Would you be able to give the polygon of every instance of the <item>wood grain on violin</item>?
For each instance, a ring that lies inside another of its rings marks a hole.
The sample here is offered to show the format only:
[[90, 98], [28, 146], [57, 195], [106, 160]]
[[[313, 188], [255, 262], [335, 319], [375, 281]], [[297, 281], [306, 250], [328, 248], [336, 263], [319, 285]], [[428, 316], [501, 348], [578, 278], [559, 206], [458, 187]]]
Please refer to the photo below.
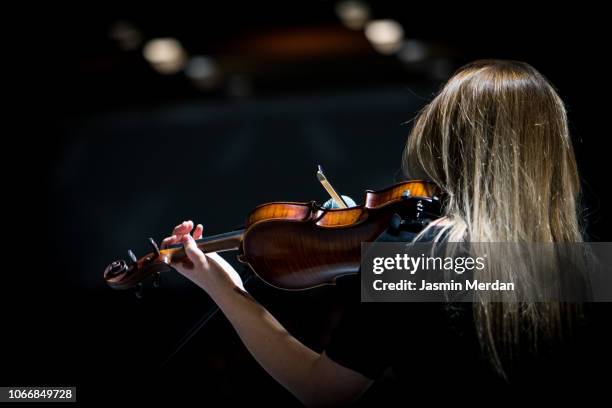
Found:
[[[268, 284], [283, 289], [291, 290], [306, 289], [325, 284], [332, 284], [339, 276], [357, 272], [359, 268], [362, 242], [372, 242], [387, 228], [394, 214], [399, 214], [402, 218], [411, 220], [415, 226], [422, 226], [440, 215], [441, 204], [439, 199], [440, 191], [434, 184], [422, 181], [406, 181], [379, 191], [366, 191], [365, 205], [347, 208], [327, 209], [315, 203], [274, 202], [258, 206], [249, 215], [244, 229], [204, 238], [197, 241], [199, 247], [204, 253], [238, 250], [238, 259], [249, 265], [255, 274]], [[154, 251], [139, 259], [115, 261], [105, 269], [104, 278], [109, 285], [116, 289], [126, 289], [134, 286], [148, 277], [171, 269], [171, 265], [186, 256], [182, 245], [176, 245], [158, 251], [153, 241]]]

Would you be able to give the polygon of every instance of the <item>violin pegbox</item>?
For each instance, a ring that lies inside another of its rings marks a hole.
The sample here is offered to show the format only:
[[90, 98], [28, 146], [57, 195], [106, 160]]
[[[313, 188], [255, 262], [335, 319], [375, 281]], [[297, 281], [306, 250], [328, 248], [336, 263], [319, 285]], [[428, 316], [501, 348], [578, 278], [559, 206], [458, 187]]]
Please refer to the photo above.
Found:
[[143, 286], [142, 281], [151, 276], [153, 277], [153, 288], [159, 288], [161, 280], [161, 272], [171, 269], [167, 263], [156, 242], [152, 237], [146, 240], [153, 251], [139, 259], [131, 249], [127, 253], [128, 257], [127, 261], [122, 259], [113, 262], [105, 268], [104, 278], [108, 285], [115, 289], [133, 289], [137, 298], [142, 298], [143, 290]]

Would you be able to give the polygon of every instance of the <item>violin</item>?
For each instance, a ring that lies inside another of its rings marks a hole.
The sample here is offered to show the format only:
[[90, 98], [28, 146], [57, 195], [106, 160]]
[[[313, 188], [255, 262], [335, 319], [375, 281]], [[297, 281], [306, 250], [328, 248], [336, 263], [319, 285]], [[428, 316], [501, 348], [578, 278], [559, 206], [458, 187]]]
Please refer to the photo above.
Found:
[[[336, 193], [319, 166], [318, 179], [332, 197], [335, 208], [327, 208], [313, 201], [307, 203], [289, 202], [273, 202], [259, 205], [247, 216], [244, 228], [196, 240], [197, 245], [204, 253], [219, 252], [235, 250], [239, 261], [249, 266], [256, 276], [268, 284], [284, 290], [301, 290], [334, 283], [339, 276], [357, 273], [360, 267], [361, 243], [374, 241], [388, 228], [394, 217], [401, 220], [403, 228], [417, 232], [441, 214], [441, 190], [431, 182], [416, 180], [402, 182], [378, 191], [366, 191], [364, 205], [349, 207], [343, 197]], [[108, 265], [104, 272], [104, 280], [113, 289], [127, 289], [140, 286], [144, 280], [153, 276], [157, 283], [161, 273], [172, 270], [172, 264], [186, 257], [182, 243], [160, 249], [154, 240], [148, 238], [153, 251], [138, 259], [132, 251], [128, 250], [128, 260], [119, 260]]]

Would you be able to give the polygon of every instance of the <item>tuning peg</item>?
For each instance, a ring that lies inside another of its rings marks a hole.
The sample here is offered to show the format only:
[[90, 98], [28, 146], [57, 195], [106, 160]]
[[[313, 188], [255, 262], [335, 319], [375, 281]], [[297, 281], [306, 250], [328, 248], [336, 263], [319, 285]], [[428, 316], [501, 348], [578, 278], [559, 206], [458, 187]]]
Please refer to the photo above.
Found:
[[137, 263], [138, 260], [136, 256], [132, 250], [131, 249], [127, 251], [128, 255], [128, 262], [129, 266], [130, 266]]
[[159, 248], [157, 244], [153, 238], [148, 238], [148, 241], [152, 248], [154, 253], [158, 257], [160, 256], [160, 252]]
[[401, 197], [404, 200], [409, 199], [411, 196], [411, 191], [408, 189], [407, 189], [402, 192]]
[[141, 282], [137, 284], [134, 289], [134, 293], [137, 299], [142, 299], [143, 297], [143, 287], [144, 289], [142, 282]]
[[153, 280], [153, 287], [155, 288], [159, 288], [161, 283], [161, 274], [160, 272], [156, 272], [154, 275]]

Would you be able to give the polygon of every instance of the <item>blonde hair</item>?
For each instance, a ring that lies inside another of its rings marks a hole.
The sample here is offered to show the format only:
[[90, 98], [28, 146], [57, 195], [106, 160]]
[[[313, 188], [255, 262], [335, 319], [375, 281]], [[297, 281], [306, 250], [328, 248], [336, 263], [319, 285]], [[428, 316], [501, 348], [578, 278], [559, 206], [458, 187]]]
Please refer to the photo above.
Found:
[[[482, 60], [467, 65], [458, 70], [437, 95], [419, 114], [407, 142], [403, 158], [403, 170], [412, 178], [427, 178], [438, 184], [446, 194], [444, 213], [449, 222], [444, 229], [449, 242], [516, 242], [520, 243], [581, 242], [582, 236], [577, 207], [580, 186], [576, 162], [569, 132], [564, 104], [552, 86], [537, 70], [524, 62], [497, 60]], [[524, 333], [529, 333], [531, 339], [557, 336], [567, 313], [564, 305], [558, 302], [512, 302], [513, 292], [504, 294], [500, 303], [481, 297], [473, 306], [474, 320], [481, 345], [497, 371], [504, 376], [504, 356], [511, 355]], [[488, 269], [489, 277], [535, 285], [523, 260], [518, 259], [511, 264], [502, 260]]]

